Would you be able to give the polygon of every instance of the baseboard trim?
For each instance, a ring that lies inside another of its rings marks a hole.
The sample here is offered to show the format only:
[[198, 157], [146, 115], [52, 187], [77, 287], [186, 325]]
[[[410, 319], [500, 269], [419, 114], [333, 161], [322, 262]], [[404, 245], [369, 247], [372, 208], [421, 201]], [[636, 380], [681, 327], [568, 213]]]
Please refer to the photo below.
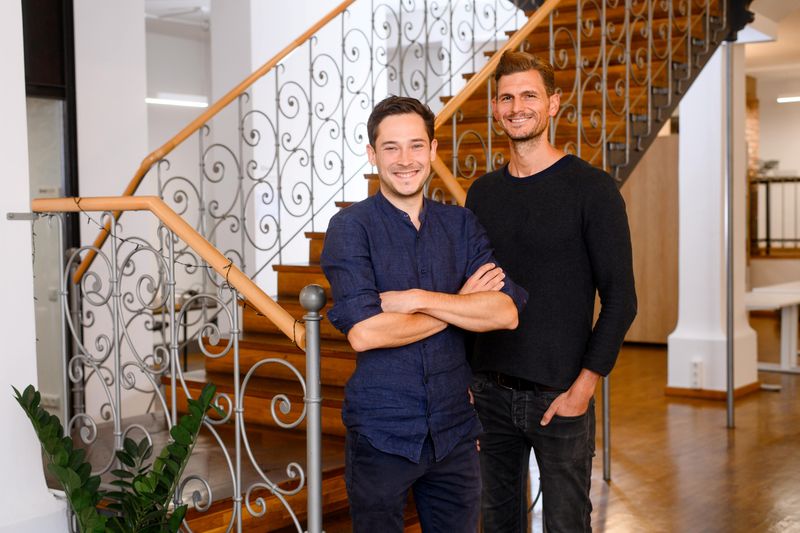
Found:
[[[665, 396], [680, 397], [700, 399], [717, 400], [723, 401], [727, 399], [727, 395], [726, 391], [673, 387], [665, 387]], [[760, 390], [760, 382], [758, 381], [739, 387], [734, 390], [734, 398], [738, 399], [749, 394]]]

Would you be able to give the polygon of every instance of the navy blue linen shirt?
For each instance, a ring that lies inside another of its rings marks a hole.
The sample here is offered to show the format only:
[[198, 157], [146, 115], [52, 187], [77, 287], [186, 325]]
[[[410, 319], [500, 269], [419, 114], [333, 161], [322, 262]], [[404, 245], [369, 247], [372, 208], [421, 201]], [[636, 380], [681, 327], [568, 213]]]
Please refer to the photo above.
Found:
[[[346, 335], [355, 324], [382, 312], [380, 292], [417, 289], [456, 294], [471, 274], [485, 263], [496, 263], [486, 233], [470, 210], [425, 200], [420, 215], [420, 230], [415, 228], [408, 216], [379, 193], [341, 211], [330, 220], [320, 264], [332, 287], [334, 304], [327, 314], [331, 323]], [[356, 369], [346, 385], [342, 419], [346, 427], [365, 436], [376, 449], [418, 462], [427, 433], [432, 437], [436, 460], [442, 460], [462, 438], [479, 434], [480, 426], [467, 395], [471, 372], [466, 359], [463, 330], [450, 325], [442, 331], [422, 340], [400, 347], [369, 350], [358, 354]], [[520, 311], [527, 302], [527, 293], [506, 277], [502, 291], [511, 297]]]

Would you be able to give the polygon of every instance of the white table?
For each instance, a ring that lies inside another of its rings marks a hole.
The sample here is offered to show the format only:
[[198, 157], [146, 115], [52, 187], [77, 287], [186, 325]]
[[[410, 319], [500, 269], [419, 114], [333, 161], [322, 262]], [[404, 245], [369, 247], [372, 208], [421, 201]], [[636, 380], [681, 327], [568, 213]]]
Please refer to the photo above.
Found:
[[745, 293], [746, 310], [781, 310], [781, 340], [780, 363], [759, 363], [758, 370], [791, 373], [800, 373], [800, 368], [797, 364], [798, 350], [797, 346], [798, 326], [798, 305], [800, 305], [800, 281], [754, 288], [751, 292]]

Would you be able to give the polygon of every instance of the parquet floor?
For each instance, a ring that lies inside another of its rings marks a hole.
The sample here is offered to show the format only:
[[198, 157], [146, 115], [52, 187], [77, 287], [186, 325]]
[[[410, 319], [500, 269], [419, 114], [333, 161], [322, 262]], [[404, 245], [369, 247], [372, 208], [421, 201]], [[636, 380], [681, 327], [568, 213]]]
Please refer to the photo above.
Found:
[[[611, 482], [607, 485], [602, 478], [602, 451], [600, 405], [598, 401], [598, 438], [592, 485], [594, 531], [619, 533], [638, 532], [800, 532], [800, 376], [762, 373], [758, 376], [763, 383], [780, 384], [781, 392], [759, 391], [737, 401], [735, 413], [736, 429], [727, 430], [725, 402], [668, 398], [663, 394], [667, 369], [666, 349], [662, 347], [625, 346], [611, 378]], [[532, 515], [532, 531], [542, 531], [541, 517], [537, 509]]]

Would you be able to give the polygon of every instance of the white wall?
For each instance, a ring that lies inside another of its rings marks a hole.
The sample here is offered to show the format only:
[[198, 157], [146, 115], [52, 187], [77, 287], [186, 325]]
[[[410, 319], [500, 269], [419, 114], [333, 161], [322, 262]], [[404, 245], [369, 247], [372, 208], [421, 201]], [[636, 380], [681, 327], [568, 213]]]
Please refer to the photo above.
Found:
[[4, 339], [3, 352], [3, 370], [0, 374], [0, 409], [3, 413], [4, 434], [0, 442], [0, 468], [5, 480], [0, 486], [0, 532], [53, 532], [66, 531], [65, 507], [49, 493], [44, 481], [39, 444], [29, 422], [12, 397], [11, 384], [20, 389], [37, 381], [34, 323], [33, 274], [31, 262], [31, 223], [7, 221], [7, 212], [25, 212], [30, 210], [21, 6], [20, 2], [0, 2], [0, 62], [3, 66], [3, 81], [0, 85], [0, 113], [4, 124], [0, 131], [0, 153], [4, 166], [3, 193], [0, 197], [0, 237], [7, 255], [0, 265], [0, 291], [3, 295], [4, 305], [0, 307], [0, 337]]
[[[147, 71], [147, 95], [154, 98], [162, 93], [201, 96], [211, 99], [209, 31], [203, 28], [174, 23], [148, 20], [146, 25]], [[197, 203], [185, 178], [197, 184], [200, 171], [198, 134], [194, 134], [166, 156], [169, 166], [161, 166], [161, 180], [165, 199], [178, 209], [186, 203], [173, 201], [178, 191], [187, 192], [191, 204], [189, 220], [195, 226], [197, 215]], [[148, 151], [156, 150], [203, 113], [206, 109], [151, 104], [147, 106], [148, 130]], [[176, 271], [176, 290], [179, 295], [190, 289], [200, 290], [202, 286], [202, 269], [191, 273], [179, 267]], [[148, 179], [157, 180], [159, 167], [152, 169]]]
[[[104, 0], [77, 0], [74, 5], [79, 178], [81, 196], [117, 196], [123, 191], [148, 151], [146, 95], [146, 62], [144, 1], [108, 2]], [[104, 306], [91, 308], [84, 301], [84, 311], [91, 309], [95, 314], [93, 327], [84, 328], [84, 344], [95, 359], [107, 354], [111, 343], [111, 311]], [[127, 213], [121, 218], [124, 236], [145, 236], [151, 241], [155, 236], [156, 220], [147, 213]], [[145, 317], [136, 318], [128, 329], [133, 344], [142, 358], [152, 351], [153, 334], [144, 330]], [[87, 411], [97, 417], [101, 403], [107, 401], [96, 376], [87, 381]], [[143, 412], [148, 399], [134, 391], [123, 390], [123, 417]], [[135, 258], [137, 277], [143, 273], [155, 271], [155, 259], [142, 253]], [[81, 223], [81, 237], [84, 244], [93, 241], [99, 231], [96, 225]], [[109, 291], [107, 272], [102, 261], [96, 261], [93, 267], [104, 273], [101, 292]], [[145, 179], [137, 194], [152, 194], [155, 189], [152, 180]], [[122, 340], [123, 360], [131, 360], [131, 348]], [[124, 280], [123, 292], [132, 292], [131, 277]], [[131, 313], [123, 312], [123, 321], [131, 320]], [[104, 249], [110, 258], [110, 239]], [[133, 247], [127, 245], [121, 250], [127, 254]], [[100, 222], [100, 214], [93, 214], [93, 218]], [[137, 385], [145, 387], [140, 376]], [[101, 350], [97, 348], [98, 343], [105, 347]]]
[[796, 281], [800, 281], [800, 259], [783, 259], [773, 258], [767, 259], [751, 258], [749, 268], [749, 277], [750, 287], [756, 287]]
[[788, 176], [796, 176], [800, 175], [800, 122], [800, 103], [777, 104], [776, 100], [778, 96], [787, 95], [800, 95], [800, 79], [776, 80], [763, 79], [757, 79], [757, 92], [759, 103], [759, 144], [760, 158], [764, 160], [776, 159], [780, 161], [779, 169], [774, 172], [775, 175]]

